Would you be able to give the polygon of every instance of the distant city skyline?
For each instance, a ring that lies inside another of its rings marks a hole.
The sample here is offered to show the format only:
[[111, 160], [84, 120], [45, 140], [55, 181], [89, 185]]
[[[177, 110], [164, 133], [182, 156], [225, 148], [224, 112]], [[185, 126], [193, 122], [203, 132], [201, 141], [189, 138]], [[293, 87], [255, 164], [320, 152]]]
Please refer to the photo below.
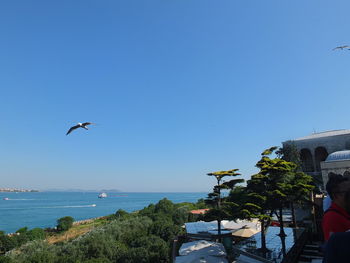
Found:
[[[0, 45], [0, 141], [0, 187], [39, 189], [103, 189], [114, 188], [129, 192], [210, 192], [215, 182], [206, 173], [239, 168], [245, 180], [257, 171], [255, 165], [264, 149], [290, 139], [306, 136], [314, 132], [349, 128], [348, 114], [350, 50], [331, 50], [336, 47], [350, 44], [347, 26], [348, 12], [350, 5], [349, 1], [299, 0], [291, 2], [274, 0], [268, 1], [167, 1], [80, 1], [5, 1], [0, 4], [0, 31], [2, 38]], [[78, 122], [97, 123], [89, 131], [79, 129], [66, 136], [67, 130]]]

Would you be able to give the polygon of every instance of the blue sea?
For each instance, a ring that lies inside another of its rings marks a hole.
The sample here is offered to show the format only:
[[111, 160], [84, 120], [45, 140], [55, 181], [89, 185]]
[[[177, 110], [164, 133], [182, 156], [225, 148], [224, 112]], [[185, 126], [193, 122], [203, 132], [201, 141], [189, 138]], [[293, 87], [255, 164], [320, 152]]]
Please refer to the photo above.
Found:
[[[152, 203], [156, 203], [161, 199], [166, 198], [176, 203], [183, 202], [196, 202], [198, 199], [207, 197], [207, 193], [119, 193], [107, 193], [107, 198], [98, 198], [99, 193], [95, 192], [34, 192], [10, 193], [0, 192], [0, 230], [10, 233], [14, 232], [20, 228], [25, 226], [29, 228], [39, 227], [43, 228], [56, 226], [57, 219], [66, 216], [71, 216], [77, 221], [111, 214], [115, 213], [119, 208], [130, 212], [141, 209]], [[8, 197], [8, 201], [3, 199]]]

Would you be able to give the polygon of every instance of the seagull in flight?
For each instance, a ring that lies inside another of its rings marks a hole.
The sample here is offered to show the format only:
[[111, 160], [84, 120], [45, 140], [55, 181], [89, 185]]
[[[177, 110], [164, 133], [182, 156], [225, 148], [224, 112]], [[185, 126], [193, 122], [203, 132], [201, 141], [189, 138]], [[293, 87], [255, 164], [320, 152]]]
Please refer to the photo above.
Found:
[[70, 134], [73, 130], [80, 128], [84, 128], [84, 129], [88, 130], [87, 126], [92, 124], [94, 123], [89, 122], [85, 122], [83, 123], [79, 123], [76, 125], [71, 127], [66, 134], [66, 135]]
[[334, 50], [338, 50], [339, 48], [339, 50], [348, 49], [350, 48], [350, 46], [346, 45], [342, 46], [340, 46], [333, 48], [333, 52]]

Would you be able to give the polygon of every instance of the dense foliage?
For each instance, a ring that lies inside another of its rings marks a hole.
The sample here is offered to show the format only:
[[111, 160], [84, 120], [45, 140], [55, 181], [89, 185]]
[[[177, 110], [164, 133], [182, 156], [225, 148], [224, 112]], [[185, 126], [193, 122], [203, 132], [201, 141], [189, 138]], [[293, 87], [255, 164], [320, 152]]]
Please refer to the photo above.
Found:
[[7, 235], [2, 231], [0, 231], [0, 254], [3, 254], [12, 249], [16, 247], [18, 247], [28, 242], [29, 241], [37, 240], [41, 240], [45, 239], [46, 235], [45, 231], [43, 229], [39, 228], [35, 228], [29, 231], [27, 227], [26, 227], [20, 229], [15, 233], [11, 235]]
[[63, 217], [57, 220], [57, 229], [59, 232], [66, 231], [72, 227], [74, 220], [72, 217], [68, 216], [64, 217]]
[[188, 212], [193, 209], [203, 208], [203, 199], [196, 204], [188, 203], [175, 204], [165, 198], [156, 204], [152, 204], [145, 208], [135, 213], [128, 213], [123, 210], [119, 210], [113, 215], [109, 216], [107, 223], [71, 241], [53, 244], [48, 244], [38, 232], [34, 229], [29, 231], [25, 228], [21, 230], [28, 238], [20, 244], [16, 242], [17, 234], [10, 237], [1, 232], [0, 239], [0, 247], [4, 250], [1, 252], [10, 251], [4, 256], [0, 257], [0, 262], [13, 263], [75, 263], [86, 262], [90, 263], [129, 262], [171, 262], [170, 256], [173, 238], [182, 233], [182, 225], [191, 220], [191, 214]]

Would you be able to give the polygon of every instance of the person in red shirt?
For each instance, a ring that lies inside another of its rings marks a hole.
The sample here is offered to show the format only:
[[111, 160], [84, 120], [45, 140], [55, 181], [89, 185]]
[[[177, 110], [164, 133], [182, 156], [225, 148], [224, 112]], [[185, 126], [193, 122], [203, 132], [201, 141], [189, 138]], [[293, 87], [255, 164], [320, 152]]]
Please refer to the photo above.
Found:
[[344, 232], [350, 230], [350, 202], [349, 198], [350, 194], [350, 181], [348, 177], [344, 177], [341, 175], [334, 174], [330, 174], [329, 179], [326, 186], [327, 191], [331, 198], [332, 202], [330, 208], [325, 211], [323, 218], [322, 225], [324, 236], [325, 241], [327, 241], [332, 233], [340, 232]]

